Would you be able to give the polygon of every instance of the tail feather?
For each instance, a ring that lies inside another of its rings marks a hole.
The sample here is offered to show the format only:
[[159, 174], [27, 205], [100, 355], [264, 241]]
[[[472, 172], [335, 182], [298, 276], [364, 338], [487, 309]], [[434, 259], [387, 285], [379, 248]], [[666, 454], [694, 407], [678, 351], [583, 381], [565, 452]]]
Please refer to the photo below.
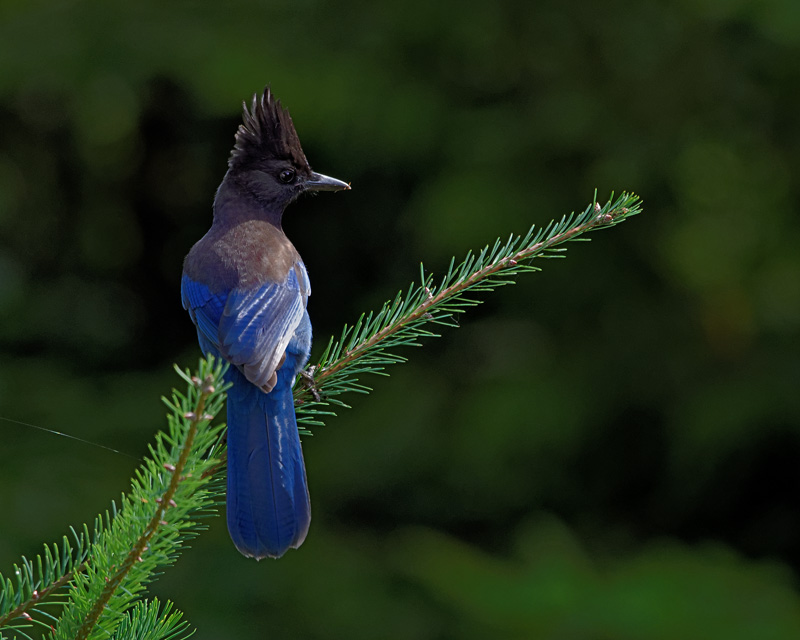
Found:
[[293, 371], [287, 367], [278, 371], [278, 383], [268, 395], [253, 385], [234, 367], [229, 372], [233, 385], [228, 393], [228, 462], [227, 519], [229, 532], [237, 549], [246, 556], [258, 558], [282, 556], [289, 548], [298, 548], [305, 539], [310, 523], [310, 504], [304, 462], [296, 422], [292, 392]]

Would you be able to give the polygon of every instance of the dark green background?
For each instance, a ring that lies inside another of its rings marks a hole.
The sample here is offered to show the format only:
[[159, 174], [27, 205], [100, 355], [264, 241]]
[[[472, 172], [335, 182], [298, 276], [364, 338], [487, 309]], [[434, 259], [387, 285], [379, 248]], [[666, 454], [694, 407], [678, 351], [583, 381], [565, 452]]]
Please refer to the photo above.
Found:
[[[306, 545], [277, 562], [249, 562], [234, 551], [220, 517], [152, 590], [173, 600], [198, 629], [197, 640], [276, 638], [763, 639], [800, 637], [800, 481], [800, 267], [797, 178], [800, 162], [800, 5], [793, 0], [633, 2], [428, 2], [154, 3], [4, 1], [0, 6], [0, 416], [48, 427], [140, 457], [165, 417], [158, 397], [178, 382], [170, 364], [193, 366], [199, 355], [192, 326], [179, 304], [181, 259], [210, 224], [210, 206], [239, 122], [239, 104], [268, 82], [290, 108], [312, 167], [353, 183], [353, 191], [304, 199], [291, 207], [284, 226], [304, 257], [315, 289], [309, 305], [319, 348], [343, 325], [407, 287], [421, 262], [440, 272], [451, 257], [585, 206], [593, 195], [631, 189], [645, 198], [645, 214], [570, 248], [568, 257], [492, 295], [443, 338], [406, 354], [412, 359], [304, 443], [315, 518]], [[8, 575], [12, 563], [98, 513], [126, 488], [136, 460], [8, 422], [0, 422], [0, 567]]]

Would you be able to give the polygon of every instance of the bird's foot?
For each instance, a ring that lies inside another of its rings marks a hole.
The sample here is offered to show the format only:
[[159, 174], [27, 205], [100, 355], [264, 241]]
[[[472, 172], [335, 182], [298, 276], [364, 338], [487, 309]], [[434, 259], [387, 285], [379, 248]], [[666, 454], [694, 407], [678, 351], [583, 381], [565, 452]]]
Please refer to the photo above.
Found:
[[322, 401], [321, 395], [316, 386], [314, 375], [316, 368], [317, 367], [313, 365], [306, 370], [302, 370], [298, 373], [302, 378], [305, 385], [309, 390], [317, 403]]

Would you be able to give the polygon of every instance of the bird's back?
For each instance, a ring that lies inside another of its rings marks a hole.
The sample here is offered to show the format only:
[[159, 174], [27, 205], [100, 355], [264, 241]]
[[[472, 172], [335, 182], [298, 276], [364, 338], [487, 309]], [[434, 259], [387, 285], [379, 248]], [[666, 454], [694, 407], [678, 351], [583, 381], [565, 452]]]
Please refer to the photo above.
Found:
[[184, 262], [184, 273], [194, 281], [204, 283], [214, 293], [236, 289], [247, 289], [267, 283], [279, 283], [284, 281], [292, 268], [301, 261], [299, 254], [281, 229], [267, 221], [252, 219], [229, 226], [212, 226], [208, 233], [192, 247]]

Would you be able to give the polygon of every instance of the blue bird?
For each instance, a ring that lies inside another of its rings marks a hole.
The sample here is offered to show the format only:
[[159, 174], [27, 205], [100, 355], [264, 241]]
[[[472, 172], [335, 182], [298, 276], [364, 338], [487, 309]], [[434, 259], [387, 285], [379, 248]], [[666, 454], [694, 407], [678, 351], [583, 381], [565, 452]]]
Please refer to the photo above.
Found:
[[232, 384], [227, 399], [228, 426], [227, 525], [234, 544], [243, 555], [257, 559], [280, 556], [303, 543], [310, 524], [310, 506], [304, 462], [296, 421], [292, 391], [295, 378], [308, 361], [311, 344], [311, 326], [306, 306], [311, 287], [303, 261], [281, 228], [284, 209], [303, 192], [350, 189], [348, 183], [311, 171], [289, 114], [267, 87], [262, 96], [254, 95], [250, 109], [244, 104], [243, 123], [239, 126], [225, 176], [216, 193], [211, 228], [185, 258], [181, 289], [182, 303], [196, 326], [201, 350], [232, 363], [226, 378]]

